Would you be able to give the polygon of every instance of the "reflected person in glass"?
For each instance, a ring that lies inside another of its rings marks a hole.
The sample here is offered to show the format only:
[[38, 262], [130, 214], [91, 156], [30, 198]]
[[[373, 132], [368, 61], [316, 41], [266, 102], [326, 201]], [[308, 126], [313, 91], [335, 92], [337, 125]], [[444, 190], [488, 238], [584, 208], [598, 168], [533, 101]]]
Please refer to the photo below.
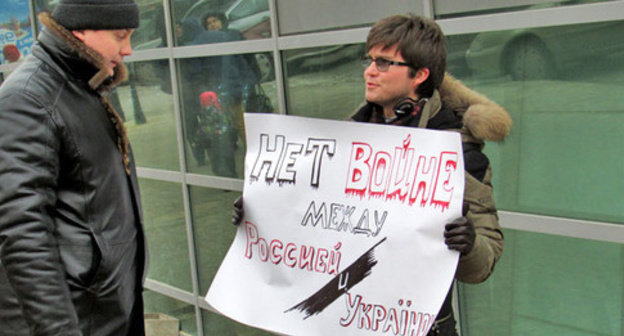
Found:
[[[236, 177], [235, 161], [234, 157], [239, 137], [243, 138], [242, 123], [242, 100], [244, 88], [257, 82], [257, 76], [253, 68], [256, 58], [239, 55], [223, 55], [191, 59], [181, 62], [181, 70], [184, 80], [182, 87], [186, 132], [193, 156], [199, 166], [205, 165], [208, 159], [214, 175], [226, 177]], [[227, 21], [223, 15], [209, 14], [212, 18], [219, 18], [220, 24], [205, 26], [193, 18], [186, 18], [182, 23], [182, 37], [180, 41], [186, 45], [199, 45], [234, 41], [242, 38], [239, 32], [227, 28]]]

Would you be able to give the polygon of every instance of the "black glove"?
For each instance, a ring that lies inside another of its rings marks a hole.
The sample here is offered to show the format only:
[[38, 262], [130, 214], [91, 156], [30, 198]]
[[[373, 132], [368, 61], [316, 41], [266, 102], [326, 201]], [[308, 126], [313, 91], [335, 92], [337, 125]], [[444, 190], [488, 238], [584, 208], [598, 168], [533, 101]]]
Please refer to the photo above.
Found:
[[234, 202], [233, 205], [232, 217], [232, 221], [233, 225], [238, 226], [240, 223], [242, 219], [244, 214], [243, 205], [243, 198], [241, 194]]
[[466, 217], [468, 210], [468, 204], [464, 203], [462, 211], [462, 217], [460, 217], [450, 223], [446, 224], [444, 235], [446, 244], [448, 248], [458, 251], [463, 255], [468, 254], [473, 248], [476, 236], [474, 226], [471, 220]]

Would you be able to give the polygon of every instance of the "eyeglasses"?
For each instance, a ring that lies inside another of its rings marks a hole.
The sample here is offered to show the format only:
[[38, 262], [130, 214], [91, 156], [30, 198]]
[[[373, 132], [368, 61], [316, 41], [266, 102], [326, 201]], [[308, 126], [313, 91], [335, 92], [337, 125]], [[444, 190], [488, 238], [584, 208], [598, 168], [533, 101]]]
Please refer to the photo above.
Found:
[[374, 59], [372, 57], [368, 56], [364, 56], [361, 60], [362, 66], [366, 68], [367, 68], [374, 62], [376, 65], [377, 70], [381, 72], [384, 72], [389, 70], [390, 65], [394, 65], [405, 66], [411, 67], [411, 65], [407, 63], [404, 62], [392, 61], [382, 58], [378, 58]]

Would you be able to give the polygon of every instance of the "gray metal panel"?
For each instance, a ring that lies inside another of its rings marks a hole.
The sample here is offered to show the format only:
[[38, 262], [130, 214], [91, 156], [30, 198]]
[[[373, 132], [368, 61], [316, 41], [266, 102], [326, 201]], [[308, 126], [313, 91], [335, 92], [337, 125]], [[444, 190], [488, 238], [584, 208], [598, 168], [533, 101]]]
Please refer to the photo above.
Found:
[[411, 12], [421, 15], [425, 14], [422, 1], [404, 0], [389, 1], [367, 0], [313, 0], [276, 0], [280, 35], [354, 27], [369, 25], [384, 17], [399, 13]]
[[517, 230], [584, 239], [589, 239], [606, 242], [610, 242], [624, 244], [624, 223], [617, 224], [565, 218], [544, 216], [501, 211], [499, 212], [501, 227]]
[[512, 1], [506, 0], [482, 0], [478, 1], [470, 0], [434, 0], [435, 15], [443, 15], [447, 14], [468, 12], [485, 10], [506, 8], [531, 5], [543, 3], [552, 3], [552, 0], [516, 0]]

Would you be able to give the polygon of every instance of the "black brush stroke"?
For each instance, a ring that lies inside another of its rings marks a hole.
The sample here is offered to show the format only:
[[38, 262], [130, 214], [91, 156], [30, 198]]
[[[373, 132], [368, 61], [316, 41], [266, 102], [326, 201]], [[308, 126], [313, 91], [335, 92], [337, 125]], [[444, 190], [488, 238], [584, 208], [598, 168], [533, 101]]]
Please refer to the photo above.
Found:
[[[328, 283], [315, 293], [300, 303], [285, 311], [286, 313], [296, 309], [305, 313], [304, 319], [319, 313], [346, 292], [371, 274], [372, 269], [378, 262], [374, 256], [374, 249], [386, 240], [385, 236], [382, 240], [377, 243], [350, 265], [343, 271], [337, 275]], [[346, 284], [341, 289], [340, 282], [346, 277]]]

